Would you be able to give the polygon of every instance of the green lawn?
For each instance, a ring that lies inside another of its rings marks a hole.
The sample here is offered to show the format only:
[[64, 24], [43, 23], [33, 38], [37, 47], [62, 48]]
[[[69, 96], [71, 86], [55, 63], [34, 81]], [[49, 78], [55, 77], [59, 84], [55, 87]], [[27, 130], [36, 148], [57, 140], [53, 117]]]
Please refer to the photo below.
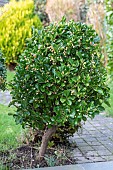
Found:
[[6, 150], [9, 149], [7, 150], [14, 148], [15, 148], [20, 145], [21, 145], [23, 133], [23, 131], [20, 125], [16, 125], [16, 124], [13, 117], [8, 115], [8, 113], [12, 113], [16, 110], [15, 109], [14, 107], [9, 108], [8, 106], [3, 106], [5, 105], [0, 104], [0, 151]]
[[108, 107], [107, 105], [104, 105], [105, 109], [106, 112], [108, 116], [111, 115], [109, 116], [113, 116], [113, 82], [112, 80], [109, 84], [110, 90], [110, 95], [109, 102], [111, 106], [112, 107]]
[[[16, 125], [15, 121], [13, 117], [14, 116], [9, 116], [8, 113], [13, 113], [17, 110], [16, 109], [15, 107], [10, 107], [0, 104], [0, 151], [6, 150], [13, 149], [22, 144], [23, 139], [24, 137], [23, 138], [24, 134], [23, 136], [24, 131], [20, 125]], [[16, 72], [12, 71], [7, 70], [7, 83], [9, 83], [13, 78], [15, 73]], [[7, 86], [8, 89], [11, 87]]]
[[7, 70], [7, 82], [9, 82], [13, 79], [15, 72], [16, 71], [11, 71]]
[[[9, 71], [7, 68], [7, 83], [9, 83], [13, 78], [15, 74], [15, 71]], [[7, 85], [7, 88], [10, 89], [9, 85]]]

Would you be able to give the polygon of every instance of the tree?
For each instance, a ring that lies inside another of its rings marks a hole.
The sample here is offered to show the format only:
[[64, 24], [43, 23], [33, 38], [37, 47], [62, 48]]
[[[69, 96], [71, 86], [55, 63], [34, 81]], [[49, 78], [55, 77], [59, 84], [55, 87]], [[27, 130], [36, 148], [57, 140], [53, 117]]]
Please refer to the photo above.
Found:
[[14, 115], [16, 122], [21, 124], [24, 127], [30, 127], [37, 128], [42, 131], [43, 131], [41, 147], [39, 153], [39, 159], [41, 160], [45, 153], [49, 140], [59, 127], [65, 128], [65, 123], [68, 123], [70, 127], [74, 128], [77, 125], [82, 121], [86, 121], [88, 117], [92, 117], [92, 118], [102, 110], [103, 110], [102, 104], [103, 102], [107, 103], [107, 100], [109, 96], [109, 89], [106, 84], [106, 71], [101, 61], [101, 55], [99, 47], [99, 38], [95, 31], [90, 27], [84, 24], [80, 23], [75, 23], [74, 21], [66, 22], [65, 17], [57, 24], [53, 24], [41, 30], [34, 30], [32, 38], [27, 40], [26, 49], [20, 57], [19, 64], [16, 69], [16, 74], [13, 81], [12, 85], [12, 103], [10, 104], [17, 106], [17, 111]]

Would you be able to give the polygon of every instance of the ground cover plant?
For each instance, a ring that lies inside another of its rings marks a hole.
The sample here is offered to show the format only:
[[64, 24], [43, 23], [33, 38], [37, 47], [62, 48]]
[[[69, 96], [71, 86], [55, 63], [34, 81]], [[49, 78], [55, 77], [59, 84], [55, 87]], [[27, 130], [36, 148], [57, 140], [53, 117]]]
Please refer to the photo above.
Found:
[[42, 135], [42, 140], [40, 149], [39, 154], [37, 159], [40, 160], [43, 158], [49, 141], [52, 136], [58, 129], [62, 129], [64, 136], [66, 127], [69, 134], [72, 127], [76, 132], [76, 127], [80, 124], [82, 120], [86, 121], [88, 117], [94, 118], [93, 117], [105, 108], [102, 107], [103, 102], [107, 103], [107, 100], [109, 96], [109, 89], [106, 83], [106, 71], [101, 61], [101, 55], [99, 47], [99, 40], [98, 36], [94, 30], [90, 27], [84, 24], [78, 23], [73, 22], [75, 21], [66, 22], [65, 18], [63, 18], [62, 21], [57, 24], [53, 24], [41, 30], [34, 30], [32, 38], [28, 40], [26, 45], [26, 49], [20, 57], [19, 64], [16, 69], [16, 73], [12, 85], [12, 100], [11, 104], [18, 108], [14, 115], [16, 122], [21, 124], [23, 128], [24, 127], [31, 127], [40, 130]]
[[30, 37], [31, 35], [32, 30], [32, 26], [39, 28], [41, 28], [42, 25], [40, 20], [39, 20], [38, 16], [34, 15], [34, 4], [33, 0], [21, 0], [19, 1], [13, 0], [6, 4], [5, 3], [4, 7], [0, 7], [0, 47], [2, 50], [4, 54], [6, 60], [6, 64], [8, 65], [12, 64], [17, 63], [18, 56], [20, 55], [24, 48], [25, 40], [25, 39]]

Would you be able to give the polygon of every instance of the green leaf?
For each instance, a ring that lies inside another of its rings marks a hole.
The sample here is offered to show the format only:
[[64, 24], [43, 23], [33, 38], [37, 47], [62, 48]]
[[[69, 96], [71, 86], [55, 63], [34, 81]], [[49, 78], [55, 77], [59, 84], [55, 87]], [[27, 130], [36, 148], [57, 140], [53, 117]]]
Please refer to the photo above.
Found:
[[99, 106], [98, 108], [100, 111], [104, 111], [105, 109], [103, 106]]
[[75, 116], [75, 112], [72, 112], [70, 115], [71, 118], [74, 118]]
[[60, 98], [61, 103], [63, 103], [67, 100], [65, 98]]
[[67, 100], [67, 103], [70, 107], [72, 105], [72, 101], [71, 100]]
[[85, 122], [87, 119], [84, 115], [82, 118]]
[[111, 107], [110, 103], [106, 100], [106, 101], [103, 102], [109, 107]]
[[56, 105], [59, 105], [59, 101], [57, 99], [55, 102]]
[[70, 90], [64, 90], [63, 95], [64, 93], [64, 96], [68, 97], [70, 93]]

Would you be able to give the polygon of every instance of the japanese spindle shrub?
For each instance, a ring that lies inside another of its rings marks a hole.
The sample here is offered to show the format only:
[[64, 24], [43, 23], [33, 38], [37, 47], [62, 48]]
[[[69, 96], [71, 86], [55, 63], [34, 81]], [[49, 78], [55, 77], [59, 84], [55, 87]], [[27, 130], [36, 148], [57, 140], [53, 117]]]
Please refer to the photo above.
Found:
[[57, 24], [53, 24], [41, 30], [42, 31], [34, 30], [32, 38], [28, 40], [26, 49], [20, 57], [19, 64], [16, 69], [16, 74], [12, 86], [12, 103], [10, 104], [17, 106], [17, 111], [14, 115], [16, 122], [21, 124], [24, 127], [29, 126], [43, 131], [42, 141], [40, 150], [39, 155], [39, 159], [43, 156], [47, 147], [47, 144], [53, 134], [60, 127], [65, 130], [65, 124], [68, 123], [69, 127], [75, 128], [82, 120], [86, 121], [88, 117], [94, 118], [93, 117], [105, 108], [101, 107], [103, 102], [107, 103], [107, 100], [109, 96], [109, 89], [106, 84], [106, 71], [103, 65], [100, 60], [101, 56], [99, 48], [99, 40], [98, 36], [94, 30], [90, 27], [84, 24], [78, 23], [73, 22], [75, 21], [66, 22], [64, 17], [62, 21]]
[[11, 62], [12, 63], [17, 63], [18, 56], [20, 55], [24, 48], [25, 40], [27, 38], [31, 37], [32, 32], [31, 27], [33, 26], [39, 28], [41, 28], [41, 23], [38, 17], [39, 16], [37, 16], [33, 14], [34, 10], [34, 4], [33, 0], [22, 0], [18, 1], [14, 0], [11, 0], [9, 3], [4, 5], [4, 7], [0, 7], [0, 47], [2, 50], [6, 58], [6, 62], [9, 66]]
[[3, 55], [1, 49], [0, 51], [0, 90], [5, 90], [6, 76], [6, 69], [4, 60]]

